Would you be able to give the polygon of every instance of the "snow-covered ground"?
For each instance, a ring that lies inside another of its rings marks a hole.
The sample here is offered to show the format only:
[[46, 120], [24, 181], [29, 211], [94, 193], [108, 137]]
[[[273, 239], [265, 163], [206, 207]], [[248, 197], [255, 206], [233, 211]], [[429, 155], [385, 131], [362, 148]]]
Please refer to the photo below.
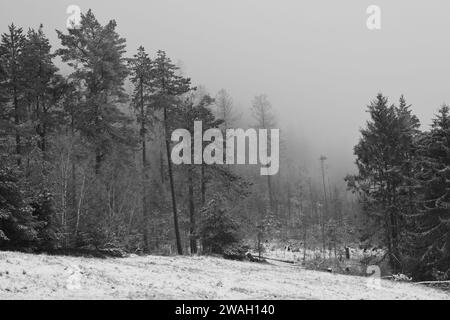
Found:
[[210, 257], [188, 257], [134, 256], [122, 259], [97, 259], [40, 255], [8, 252], [0, 252], [0, 299], [7, 299], [449, 299], [450, 295], [444, 292], [428, 288], [418, 285], [381, 280], [380, 285], [368, 283], [368, 278], [341, 275], [305, 270], [295, 266], [285, 266], [233, 261]]

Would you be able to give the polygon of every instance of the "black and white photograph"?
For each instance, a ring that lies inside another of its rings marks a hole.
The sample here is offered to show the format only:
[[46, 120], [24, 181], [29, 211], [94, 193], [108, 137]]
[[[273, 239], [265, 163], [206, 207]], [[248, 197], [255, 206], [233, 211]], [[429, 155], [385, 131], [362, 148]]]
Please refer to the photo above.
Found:
[[297, 303], [308, 300], [450, 300], [450, 2], [446, 0], [340, 0], [113, 0], [0, 0], [0, 300], [137, 300], [171, 302], [161, 313], [175, 319], [213, 318], [217, 316], [259, 316], [278, 319]]

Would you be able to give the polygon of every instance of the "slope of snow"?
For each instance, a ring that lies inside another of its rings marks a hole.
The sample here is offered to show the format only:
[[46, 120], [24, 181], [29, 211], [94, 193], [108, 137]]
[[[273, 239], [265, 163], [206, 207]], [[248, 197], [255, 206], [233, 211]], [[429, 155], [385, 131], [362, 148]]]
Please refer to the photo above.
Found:
[[7, 299], [450, 299], [450, 294], [418, 285], [399, 283], [382, 280], [379, 286], [368, 285], [367, 278], [339, 275], [301, 269], [294, 266], [279, 266], [246, 262], [239, 262], [210, 257], [186, 257], [135, 256], [123, 259], [99, 259], [38, 255], [10, 252], [0, 252], [0, 299]]

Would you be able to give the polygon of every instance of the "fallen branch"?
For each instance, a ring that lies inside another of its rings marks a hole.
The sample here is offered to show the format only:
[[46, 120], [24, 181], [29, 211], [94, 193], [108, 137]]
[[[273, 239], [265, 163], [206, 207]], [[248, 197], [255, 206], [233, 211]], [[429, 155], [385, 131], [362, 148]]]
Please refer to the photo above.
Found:
[[295, 263], [294, 261], [282, 260], [273, 258], [269, 258], [267, 257], [261, 256], [262, 259], [271, 260], [281, 262], [293, 264]]
[[450, 280], [446, 280], [448, 281], [425, 281], [417, 282], [413, 282], [413, 284], [442, 284], [449, 283], [450, 285]]

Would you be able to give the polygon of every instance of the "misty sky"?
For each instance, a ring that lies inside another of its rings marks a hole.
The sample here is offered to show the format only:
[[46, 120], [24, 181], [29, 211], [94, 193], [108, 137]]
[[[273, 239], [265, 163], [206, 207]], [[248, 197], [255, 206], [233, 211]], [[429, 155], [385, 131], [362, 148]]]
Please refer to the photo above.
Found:
[[[11, 21], [25, 28], [37, 27], [41, 21], [54, 46], [59, 45], [54, 29], [64, 30], [67, 18], [66, 9], [71, 3], [80, 6], [83, 11], [92, 8], [98, 19], [103, 23], [110, 19], [117, 19], [119, 33], [126, 38], [130, 56], [141, 44], [151, 53], [163, 48], [175, 62], [181, 61], [194, 83], [204, 85], [213, 95], [221, 88], [226, 88], [241, 108], [248, 109], [253, 96], [265, 92], [279, 115], [279, 123], [290, 135], [291, 145], [297, 145], [300, 151], [299, 161], [305, 162], [315, 172], [318, 168], [318, 156], [325, 153], [329, 159], [328, 168], [334, 180], [341, 177], [347, 172], [354, 170], [352, 149], [358, 139], [358, 131], [367, 118], [366, 106], [380, 90], [395, 102], [403, 92], [425, 127], [437, 109], [444, 101], [450, 102], [450, 2], [446, 0], [413, 1], [401, 0], [345, 0], [341, 1], [259, 0], [136, 0], [119, 1], [44, 0], [0, 0], [0, 32], [4, 32]], [[371, 31], [366, 28], [366, 8], [372, 4], [380, 6], [382, 15], [382, 30]]]

